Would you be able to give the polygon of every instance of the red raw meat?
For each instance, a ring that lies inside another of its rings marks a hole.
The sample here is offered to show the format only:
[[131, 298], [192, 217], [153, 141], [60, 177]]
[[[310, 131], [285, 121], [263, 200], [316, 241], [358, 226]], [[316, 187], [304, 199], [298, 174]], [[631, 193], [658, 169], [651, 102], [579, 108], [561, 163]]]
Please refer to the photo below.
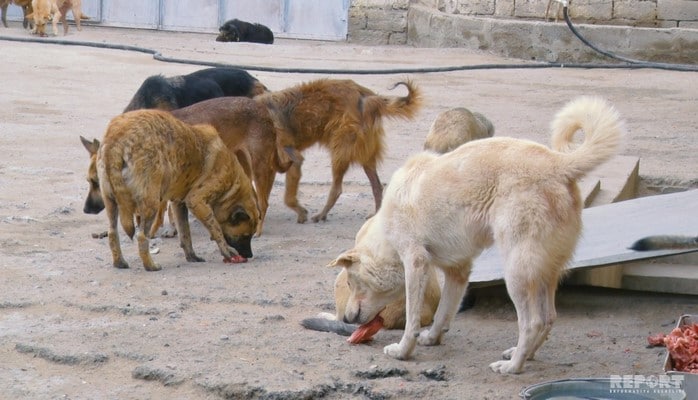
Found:
[[247, 258], [244, 257], [240, 255], [234, 255], [229, 258], [224, 258], [223, 262], [226, 263], [244, 263], [248, 261]]
[[354, 344], [358, 344], [366, 342], [372, 340], [373, 335], [375, 335], [383, 326], [383, 318], [378, 314], [374, 319], [369, 322], [358, 327], [347, 340], [350, 343]]
[[673, 365], [673, 369], [677, 371], [693, 373], [698, 373], [698, 323], [684, 326], [673, 329], [671, 333], [664, 338], [664, 343], [670, 355]]

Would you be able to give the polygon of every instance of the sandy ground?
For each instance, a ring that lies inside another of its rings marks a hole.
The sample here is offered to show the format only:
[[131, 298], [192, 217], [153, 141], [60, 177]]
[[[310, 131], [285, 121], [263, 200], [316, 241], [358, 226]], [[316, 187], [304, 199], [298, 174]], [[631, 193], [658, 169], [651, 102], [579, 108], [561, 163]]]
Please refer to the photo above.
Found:
[[[646, 348], [646, 335], [670, 330], [681, 313], [698, 313], [697, 297], [570, 287], [562, 287], [557, 300], [559, 318], [549, 339], [521, 375], [500, 376], [486, 367], [516, 341], [516, 315], [503, 289], [478, 294], [474, 308], [458, 314], [442, 346], [417, 349], [411, 361], [396, 361], [382, 355], [382, 347], [400, 339], [401, 331], [381, 331], [369, 345], [350, 346], [338, 335], [303, 330], [298, 321], [322, 311], [333, 312], [332, 285], [338, 271], [324, 266], [353, 243], [354, 234], [372, 212], [373, 200], [366, 178], [358, 167], [347, 174], [345, 191], [325, 223], [299, 225], [281, 202], [282, 180], [275, 186], [263, 237], [253, 240], [254, 259], [243, 265], [225, 264], [199, 222], [193, 222], [194, 247], [209, 262], [198, 264], [187, 263], [175, 239], [155, 239], [162, 271], [150, 274], [141, 268], [135, 244], [124, 238], [122, 245], [131, 270], [114, 270], [106, 239], [92, 239], [91, 234], [106, 229], [106, 217], [82, 214], [88, 156], [77, 136], [101, 137], [110, 118], [120, 113], [144, 78], [154, 74], [174, 75], [192, 72], [200, 66], [157, 62], [148, 54], [93, 48], [0, 41], [2, 87], [0, 98], [0, 399], [143, 399], [362, 398], [515, 399], [522, 388], [544, 381], [574, 377], [607, 377], [612, 374], [660, 374], [664, 350]], [[496, 134], [520, 137], [547, 143], [548, 124], [555, 111], [576, 94], [601, 94], [614, 103], [627, 122], [628, 139], [623, 153], [641, 157], [640, 173], [650, 186], [695, 187], [698, 158], [698, 78], [692, 73], [653, 70], [491, 69], [429, 74], [342, 75], [381, 93], [401, 78], [410, 77], [423, 89], [426, 105], [416, 120], [386, 122], [387, 157], [380, 171], [384, 183], [408, 155], [420, 150], [430, 123], [439, 112], [462, 105], [486, 114], [496, 126]], [[162, 50], [164, 55], [251, 65], [339, 68], [384, 68], [519, 62], [457, 49], [417, 49], [406, 47], [378, 47], [281, 40], [273, 46], [215, 43], [212, 35], [149, 32], [88, 27], [79, 33], [73, 29], [67, 39], [139, 45]], [[328, 159], [322, 149], [307, 152], [300, 200], [314, 213], [324, 204], [330, 178]], [[253, 72], [272, 91], [327, 75]], [[0, 35], [30, 37], [16, 24]]]

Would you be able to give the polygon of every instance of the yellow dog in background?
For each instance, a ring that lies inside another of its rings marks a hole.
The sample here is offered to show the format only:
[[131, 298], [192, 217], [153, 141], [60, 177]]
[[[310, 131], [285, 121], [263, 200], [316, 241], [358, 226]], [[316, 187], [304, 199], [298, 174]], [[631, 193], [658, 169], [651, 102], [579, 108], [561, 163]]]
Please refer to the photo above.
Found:
[[33, 11], [25, 17], [32, 18], [34, 23], [34, 33], [42, 36], [46, 36], [46, 24], [51, 21], [54, 35], [58, 36], [57, 23], [62, 22], [64, 29], [64, 35], [67, 35], [69, 26], [66, 20], [66, 14], [69, 9], [72, 11], [78, 32], [81, 30], [81, 19], [88, 19], [82, 12], [82, 0], [33, 0], [31, 1]]
[[[505, 260], [504, 275], [508, 292], [516, 308], [518, 318], [519, 338], [516, 346], [504, 351], [503, 360], [490, 363], [491, 370], [502, 373], [520, 373], [526, 359], [531, 359], [546, 339], [555, 318], [555, 293], [566, 264], [571, 258], [580, 234], [583, 203], [576, 181], [618, 152], [622, 136], [622, 124], [616, 111], [605, 101], [596, 97], [581, 97], [570, 102], [557, 114], [552, 124], [552, 149], [532, 141], [503, 137], [475, 140], [443, 155], [427, 151], [413, 156], [392, 176], [380, 209], [359, 231], [354, 248], [338, 256], [330, 265], [345, 267], [351, 291], [343, 318], [348, 323], [368, 324], [391, 302], [406, 294], [406, 327], [400, 342], [386, 346], [383, 351], [393, 358], [408, 359], [417, 344], [438, 345], [448, 329], [466, 290], [473, 260], [484, 250], [496, 242]], [[432, 328], [419, 334], [419, 319], [429, 268], [442, 269], [445, 281]], [[585, 140], [577, 146], [573, 141], [574, 134], [581, 129]]]

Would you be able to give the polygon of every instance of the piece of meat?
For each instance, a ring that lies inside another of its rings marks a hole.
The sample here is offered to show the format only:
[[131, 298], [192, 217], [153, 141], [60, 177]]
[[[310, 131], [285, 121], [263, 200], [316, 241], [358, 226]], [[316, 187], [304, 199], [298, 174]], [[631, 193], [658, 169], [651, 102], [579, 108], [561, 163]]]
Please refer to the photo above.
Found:
[[248, 261], [247, 258], [244, 257], [240, 255], [234, 255], [229, 258], [224, 258], [223, 262], [226, 263], [245, 263]]
[[647, 336], [648, 345], [651, 347], [660, 346], [664, 346], [664, 340], [666, 336], [664, 333], [658, 333], [658, 334]]
[[664, 344], [668, 351], [675, 371], [694, 373], [698, 373], [698, 323], [684, 326], [673, 329], [671, 333], [665, 336], [664, 340]]
[[382, 329], [383, 325], [383, 318], [378, 314], [374, 319], [358, 327], [346, 341], [352, 344], [358, 344], [370, 341], [375, 334]]

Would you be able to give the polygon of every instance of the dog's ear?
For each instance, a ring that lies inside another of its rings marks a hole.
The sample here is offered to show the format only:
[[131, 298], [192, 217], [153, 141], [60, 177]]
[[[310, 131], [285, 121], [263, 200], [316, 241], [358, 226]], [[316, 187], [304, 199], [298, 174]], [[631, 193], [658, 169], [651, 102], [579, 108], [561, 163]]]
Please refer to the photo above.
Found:
[[336, 267], [338, 266], [346, 268], [350, 267], [351, 265], [360, 261], [360, 255], [356, 250], [352, 249], [339, 255], [338, 257], [327, 265], [329, 267]]
[[240, 207], [236, 207], [231, 216], [231, 222], [234, 226], [239, 224], [243, 222], [243, 221], [247, 221], [251, 219], [247, 212], [246, 212], [244, 208]]
[[99, 149], [100, 143], [97, 139], [93, 139], [93, 141], [88, 140], [82, 136], [80, 136], [80, 139], [83, 145], [87, 150], [91, 156], [96, 154]]

